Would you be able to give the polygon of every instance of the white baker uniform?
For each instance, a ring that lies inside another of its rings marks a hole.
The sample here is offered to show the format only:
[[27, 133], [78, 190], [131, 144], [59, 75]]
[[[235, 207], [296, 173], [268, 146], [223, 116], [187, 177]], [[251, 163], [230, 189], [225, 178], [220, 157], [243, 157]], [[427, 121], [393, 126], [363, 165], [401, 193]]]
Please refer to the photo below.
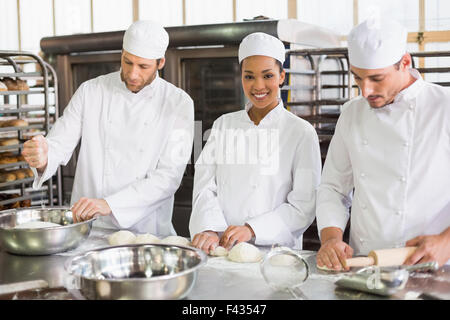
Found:
[[354, 254], [367, 254], [369, 250], [404, 246], [406, 241], [420, 235], [438, 234], [450, 226], [450, 89], [423, 81], [417, 71], [412, 68], [411, 73], [417, 80], [410, 86], [400, 92], [395, 98], [393, 103], [382, 108], [371, 108], [366, 99], [360, 96], [346, 103], [339, 118], [328, 152], [324, 166], [321, 185], [318, 190], [316, 215], [319, 233], [325, 227], [339, 227], [344, 231], [349, 217], [349, 209], [351, 205], [350, 245], [354, 250]]
[[151, 83], [135, 94], [128, 90], [120, 78], [120, 72], [114, 72], [85, 82], [78, 88], [64, 112], [63, 116], [58, 119], [46, 137], [49, 147], [47, 168], [40, 178], [35, 171], [34, 187], [39, 187], [54, 174], [58, 166], [67, 164], [78, 142], [81, 137], [81, 147], [78, 158], [71, 200], [72, 205], [82, 197], [106, 199], [112, 210], [112, 215], [99, 217], [95, 222], [94, 226], [116, 229], [126, 229], [141, 233], [147, 232], [162, 236], [175, 234], [172, 222], [174, 195], [180, 184], [186, 165], [189, 161], [192, 148], [194, 129], [194, 112], [192, 99], [183, 91], [157, 76]]
[[320, 181], [321, 165], [320, 149], [315, 129], [306, 121], [286, 110], [281, 102], [263, 118], [257, 127], [246, 113], [252, 105], [247, 103], [246, 110], [225, 114], [215, 121], [208, 140], [195, 166], [193, 205], [189, 228], [191, 237], [200, 232], [207, 230], [222, 232], [226, 230], [228, 226], [250, 224], [255, 234], [255, 245], [270, 245], [275, 243], [302, 248], [302, 234], [310, 225], [314, 219], [316, 189]]

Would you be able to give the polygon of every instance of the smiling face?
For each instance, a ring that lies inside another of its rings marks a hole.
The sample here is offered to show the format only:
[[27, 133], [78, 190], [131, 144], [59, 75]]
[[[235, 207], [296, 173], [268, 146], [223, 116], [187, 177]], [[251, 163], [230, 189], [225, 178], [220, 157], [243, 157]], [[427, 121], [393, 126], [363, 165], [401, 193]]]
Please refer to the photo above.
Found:
[[124, 50], [123, 49], [121, 60], [121, 74], [120, 74], [122, 81], [124, 81], [127, 88], [131, 91], [135, 93], [139, 92], [143, 88], [154, 80], [156, 76], [156, 72], [161, 69], [162, 69], [165, 63], [165, 59], [161, 58], [158, 65], [158, 60], [154, 59], [147, 59], [136, 56]]
[[410, 57], [407, 53], [399, 63], [380, 69], [362, 69], [351, 66], [351, 71], [357, 84], [361, 91], [361, 95], [366, 98], [369, 104], [373, 108], [381, 108], [392, 103], [397, 94], [410, 84], [413, 79], [408, 70], [408, 66], [410, 65]]
[[244, 93], [251, 102], [253, 106], [258, 109], [265, 109], [270, 110], [278, 105], [278, 98], [279, 86], [284, 82], [285, 76], [285, 71], [280, 72], [280, 67], [274, 58], [266, 56], [252, 56], [245, 58], [242, 62], [242, 69], [241, 76]]

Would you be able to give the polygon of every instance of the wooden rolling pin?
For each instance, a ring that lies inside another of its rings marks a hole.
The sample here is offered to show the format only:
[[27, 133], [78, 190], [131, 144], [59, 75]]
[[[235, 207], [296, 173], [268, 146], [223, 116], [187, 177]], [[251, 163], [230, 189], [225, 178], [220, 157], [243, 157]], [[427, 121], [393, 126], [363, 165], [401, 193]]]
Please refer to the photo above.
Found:
[[358, 257], [354, 258], [346, 259], [346, 266], [351, 267], [361, 267], [374, 265], [381, 266], [392, 266], [403, 265], [406, 260], [413, 254], [417, 247], [404, 247], [402, 248], [383, 249], [370, 251], [367, 257]]

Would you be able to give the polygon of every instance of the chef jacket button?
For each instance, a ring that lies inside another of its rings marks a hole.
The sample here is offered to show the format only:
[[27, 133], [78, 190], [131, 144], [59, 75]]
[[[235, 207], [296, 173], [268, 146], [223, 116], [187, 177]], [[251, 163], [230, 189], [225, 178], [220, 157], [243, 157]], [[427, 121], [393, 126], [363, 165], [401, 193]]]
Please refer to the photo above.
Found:
[[406, 178], [405, 177], [401, 177], [400, 179], [402, 182], [406, 182]]
[[409, 143], [408, 142], [404, 142], [403, 145], [403, 146], [408, 147], [409, 145]]
[[252, 186], [253, 189], [256, 189], [258, 185], [255, 183], [253, 183]]
[[361, 178], [365, 178], [366, 174], [365, 176], [365, 173], [362, 173], [360, 174]]
[[359, 239], [361, 243], [364, 243], [364, 239], [360, 238]]
[[399, 216], [403, 214], [403, 211], [399, 210], [397, 210], [396, 213], [396, 215], [400, 215]]
[[412, 110], [414, 109], [414, 106], [413, 105], [409, 105], [409, 109]]
[[368, 141], [367, 140], [363, 140], [363, 145], [368, 145]]

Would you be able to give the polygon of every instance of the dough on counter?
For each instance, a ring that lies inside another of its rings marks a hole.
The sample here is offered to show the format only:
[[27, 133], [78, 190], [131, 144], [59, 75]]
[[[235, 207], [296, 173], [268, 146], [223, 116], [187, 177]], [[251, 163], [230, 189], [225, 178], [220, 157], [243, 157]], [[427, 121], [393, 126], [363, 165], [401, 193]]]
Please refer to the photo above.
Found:
[[235, 262], [241, 262], [246, 263], [253, 262], [257, 262], [262, 259], [262, 254], [260, 250], [255, 246], [246, 242], [241, 242], [236, 245], [230, 250], [228, 255], [228, 259]]
[[168, 236], [160, 241], [161, 244], [178, 245], [187, 246], [191, 246], [191, 242], [187, 239], [183, 237], [179, 236]]
[[211, 256], [215, 256], [220, 257], [227, 256], [229, 252], [228, 251], [227, 249], [221, 246], [217, 246], [215, 249], [210, 252], [210, 253]]
[[136, 236], [135, 241], [136, 244], [153, 243], [159, 243], [160, 241], [160, 239], [152, 234], [147, 233], [145, 234], [140, 234]]
[[53, 227], [60, 227], [61, 225], [56, 223], [41, 221], [31, 221], [19, 225], [14, 228], [17, 229], [35, 229]]
[[131, 244], [135, 243], [136, 236], [131, 232], [126, 230], [121, 230], [112, 234], [108, 237], [108, 241], [110, 245], [122, 245]]

